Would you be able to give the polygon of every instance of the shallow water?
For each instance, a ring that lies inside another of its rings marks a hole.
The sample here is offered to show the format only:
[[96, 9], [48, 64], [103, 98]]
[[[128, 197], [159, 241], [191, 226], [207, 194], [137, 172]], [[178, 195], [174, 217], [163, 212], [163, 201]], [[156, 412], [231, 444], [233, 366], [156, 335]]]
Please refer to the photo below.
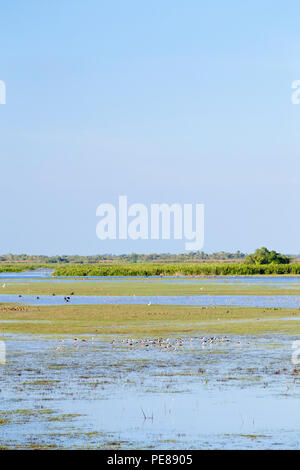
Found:
[[154, 305], [170, 305], [211, 306], [215, 305], [224, 306], [229, 306], [268, 307], [300, 308], [300, 296], [283, 295], [273, 296], [257, 296], [253, 295], [249, 296], [243, 295], [212, 295], [190, 296], [97, 296], [72, 296], [69, 302], [64, 301], [64, 296], [60, 296], [38, 295], [40, 296], [25, 295], [19, 296], [14, 294], [6, 295], [1, 294], [0, 297], [0, 303], [5, 303], [10, 302], [31, 305], [66, 305], [125, 304], [140, 304], [149, 305], [150, 303]]
[[3, 279], [20, 279], [35, 278], [33, 279], [40, 278], [51, 278], [51, 277], [53, 270], [47, 269], [43, 269], [45, 270], [37, 269], [39, 270], [31, 271], [33, 270], [18, 273], [14, 272], [0, 272], [0, 278]]
[[[249, 337], [229, 337], [227, 342], [202, 346], [199, 337], [182, 339], [183, 345], [177, 350], [171, 351], [152, 346], [147, 349], [139, 344], [129, 345], [120, 342], [120, 337], [113, 346], [104, 336], [77, 342], [65, 336], [64, 343], [45, 337], [7, 335], [5, 339], [7, 348], [7, 364], [0, 366], [1, 392], [0, 419], [7, 418], [10, 422], [0, 427], [0, 446], [16, 447], [53, 446], [65, 448], [112, 447], [131, 448], [203, 448], [207, 449], [222, 448], [285, 448], [298, 449], [300, 445], [300, 378], [292, 374], [291, 353], [291, 338], [279, 336]], [[175, 338], [171, 337], [170, 342], [174, 344]]]
[[45, 270], [40, 270], [17, 273], [0, 273], [0, 277], [3, 281], [8, 280], [10, 283], [16, 281], [23, 280], [27, 283], [32, 279], [36, 282], [48, 282], [50, 281], [66, 283], [71, 282], [86, 282], [90, 281], [109, 282], [144, 282], [182, 284], [201, 284], [205, 283], [210, 284], [241, 285], [279, 286], [282, 288], [286, 286], [290, 288], [294, 285], [296, 287], [300, 286], [300, 276], [210, 276], [206, 277], [178, 276], [90, 276], [86, 276], [82, 277], [70, 276], [65, 277], [61, 276], [52, 276], [53, 270], [47, 269]]

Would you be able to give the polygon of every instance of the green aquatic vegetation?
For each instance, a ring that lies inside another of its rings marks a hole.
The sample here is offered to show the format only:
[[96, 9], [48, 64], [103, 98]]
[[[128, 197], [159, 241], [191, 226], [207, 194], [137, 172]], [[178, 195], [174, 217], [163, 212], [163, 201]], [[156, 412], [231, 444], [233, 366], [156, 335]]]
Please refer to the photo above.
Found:
[[165, 444], [170, 443], [175, 443], [180, 442], [174, 439], [165, 439], [160, 441], [162, 443], [167, 443]]
[[[246, 438], [251, 439], [265, 438], [269, 437], [269, 436], [262, 434], [235, 434], [234, 436]], [[224, 436], [229, 437], [234, 437], [232, 436], [234, 435], [226, 433], [228, 434], [224, 434]]]
[[13, 413], [15, 415], [28, 415], [32, 416], [36, 415], [36, 410], [28, 409], [16, 409], [18, 410], [14, 410], [10, 413]]
[[48, 416], [54, 413], [54, 411], [49, 409], [15, 409], [13, 410], [9, 410], [0, 412], [0, 425], [3, 425], [13, 423], [26, 423], [33, 419], [42, 419], [40, 420], [48, 419]]
[[32, 443], [28, 443], [30, 444], [25, 444], [21, 446], [15, 445], [11, 447], [14, 449], [19, 449], [38, 450], [51, 450], [58, 449], [61, 447], [55, 444], [48, 444]]
[[41, 415], [48, 415], [54, 413], [54, 411], [50, 409], [40, 409], [39, 411], [38, 409], [38, 414]]
[[68, 366], [65, 364], [55, 364], [53, 365], [49, 365], [47, 368], [50, 370], [60, 370]]
[[23, 385], [28, 385], [41, 386], [52, 385], [56, 383], [59, 383], [59, 380], [48, 380], [44, 379], [46, 380], [38, 380], [23, 382]]
[[0, 272], [4, 273], [7, 272], [15, 272], [19, 273], [21, 272], [35, 270], [40, 267], [42, 267], [42, 265], [38, 265], [34, 264], [30, 265], [31, 264], [21, 264], [17, 263], [15, 264], [0, 264]]
[[36, 417], [40, 416], [47, 415], [54, 413], [54, 411], [50, 409], [18, 409], [8, 412], [12, 415], [17, 416], [31, 416]]
[[87, 438], [91, 439], [93, 438], [100, 437], [101, 435], [101, 433], [96, 431], [91, 431], [93, 432], [88, 432], [85, 434]]
[[199, 375], [198, 373], [194, 372], [184, 372], [176, 371], [173, 373], [156, 373], [151, 375], [154, 377], [168, 377], [185, 376], [195, 376]]
[[[31, 281], [25, 284], [21, 282], [8, 283], [0, 292], [5, 294], [26, 295], [54, 295], [61, 296], [82, 295], [87, 296], [91, 295], [96, 296], [154, 296], [169, 295], [173, 296], [196, 295], [300, 295], [300, 283], [291, 288], [287, 288], [283, 286], [239, 284], [239, 285], [230, 284], [204, 283], [200, 278], [197, 282], [189, 283], [174, 283], [166, 281], [162, 282], [150, 280], [150, 281], [137, 282], [133, 281], [128, 282], [122, 281], [119, 282], [115, 281], [90, 281], [86, 282], [82, 281], [70, 282], [66, 283], [58, 281], [41, 282]], [[14, 307], [17, 309], [26, 309], [26, 306], [20, 305]], [[72, 305], [72, 296], [70, 302]]]
[[7, 419], [0, 418], [0, 426], [3, 426], [9, 423], [11, 421]]
[[49, 417], [48, 420], [50, 422], [62, 422], [71, 421], [75, 419], [76, 418], [82, 416], [79, 414], [64, 413], [66, 414], [56, 415], [58, 416]]
[[[96, 338], [101, 334], [109, 341], [108, 335], [120, 334], [125, 337], [129, 335], [133, 337], [162, 337], [172, 334], [176, 335], [215, 334], [236, 334], [245, 335], [279, 332], [290, 334], [300, 334], [299, 309], [287, 308], [224, 307], [170, 306], [153, 305], [149, 307], [142, 305], [113, 305], [41, 306], [27, 306], [25, 310], [15, 310], [13, 305], [3, 304], [0, 308], [0, 320], [15, 320], [11, 323], [2, 322], [1, 327], [3, 333], [20, 333], [50, 335], [60, 336], [66, 334], [80, 336], [90, 334]], [[27, 322], [23, 320], [47, 320], [47, 322]], [[57, 354], [66, 354], [63, 350], [54, 353]]]
[[88, 265], [90, 264], [61, 266], [55, 267], [53, 274], [55, 276], [167, 276], [185, 275], [188, 276], [207, 276], [211, 275], [216, 276], [220, 275], [224, 276], [237, 275], [296, 275], [300, 274], [300, 263], [282, 264], [261, 264], [229, 263], [163, 263], [159, 264], [149, 263], [125, 263], [113, 264], [98, 264]]

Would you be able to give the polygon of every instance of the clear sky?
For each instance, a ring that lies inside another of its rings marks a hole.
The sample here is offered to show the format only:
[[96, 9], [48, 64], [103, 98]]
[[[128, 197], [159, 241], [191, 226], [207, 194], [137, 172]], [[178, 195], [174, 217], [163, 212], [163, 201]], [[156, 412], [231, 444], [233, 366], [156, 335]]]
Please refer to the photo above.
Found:
[[6, 105], [0, 105], [1, 211], [0, 253], [83, 254], [133, 252], [183, 252], [183, 241], [100, 241], [96, 236], [96, 207], [103, 202], [116, 203], [119, 195], [127, 195], [130, 203], [204, 203], [206, 208], [204, 251], [250, 251], [261, 245], [287, 253], [299, 253], [300, 160], [299, 155], [300, 106], [291, 104], [291, 82], [300, 78], [300, 5], [298, 1], [254, 0], [249, 1], [155, 0], [148, 1], [132, 0], [15, 0], [0, 3], [0, 80], [5, 81], [7, 89]]

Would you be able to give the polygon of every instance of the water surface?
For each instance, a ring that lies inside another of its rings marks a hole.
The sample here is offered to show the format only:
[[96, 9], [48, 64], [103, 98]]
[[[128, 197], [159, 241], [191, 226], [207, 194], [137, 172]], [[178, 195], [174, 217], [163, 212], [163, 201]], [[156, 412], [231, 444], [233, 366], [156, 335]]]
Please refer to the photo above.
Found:
[[10, 302], [31, 305], [76, 305], [131, 304], [144, 304], [145, 306], [158, 305], [175, 305], [198, 306], [240, 306], [273, 308], [271, 307], [300, 308], [300, 296], [285, 295], [269, 296], [259, 296], [253, 295], [249, 296], [243, 295], [212, 295], [190, 296], [95, 296], [71, 296], [69, 302], [66, 301], [64, 296], [57, 296], [41, 295], [37, 296], [25, 295], [20, 296], [15, 294], [7, 295], [2, 294], [0, 297], [0, 303], [6, 303]]
[[64, 342], [46, 337], [7, 335], [5, 339], [7, 347], [7, 364], [0, 367], [1, 393], [1, 417], [11, 420], [1, 428], [0, 445], [11, 447], [33, 447], [37, 445], [67, 448], [114, 448], [197, 449], [242, 448], [299, 449], [300, 417], [300, 379], [294, 375], [291, 360], [291, 339], [297, 339], [266, 335], [261, 338], [230, 336], [225, 344], [200, 345], [200, 337], [182, 338], [182, 345], [178, 351], [167, 351], [154, 347], [147, 349], [139, 345], [129, 346], [116, 337], [114, 346], [104, 337], [86, 337], [86, 342], [75, 343], [73, 338], [65, 337]]

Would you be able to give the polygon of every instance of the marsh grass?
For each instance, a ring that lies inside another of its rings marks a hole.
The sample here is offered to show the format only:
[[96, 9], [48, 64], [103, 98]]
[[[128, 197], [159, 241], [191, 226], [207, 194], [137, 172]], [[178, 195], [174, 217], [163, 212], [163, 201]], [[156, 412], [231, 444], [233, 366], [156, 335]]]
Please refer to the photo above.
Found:
[[22, 264], [17, 263], [13, 264], [0, 264], [0, 271], [1, 273], [10, 272], [14, 272], [18, 273], [26, 271], [36, 270], [37, 268], [42, 267], [42, 265], [32, 264]]
[[55, 413], [53, 410], [48, 409], [44, 408], [45, 409], [16, 409], [12, 410], [0, 411], [0, 425], [4, 425], [18, 423], [26, 423], [33, 419], [45, 420], [49, 420], [49, 416]]
[[144, 281], [135, 282], [133, 281], [128, 282], [88, 281], [63, 283], [59, 281], [39, 282], [32, 281], [27, 284], [23, 281], [19, 283], [7, 284], [0, 292], [4, 294], [39, 295], [59, 295], [63, 296], [76, 295], [88, 295], [99, 296], [103, 295], [112, 296], [152, 296], [169, 295], [173, 296], [186, 295], [300, 295], [300, 278], [299, 285], [294, 288], [286, 288], [278, 286], [236, 285], [225, 285], [201, 283], [200, 281], [194, 284], [164, 282], [160, 284], [159, 280], [150, 282]]
[[81, 416], [80, 414], [74, 414], [67, 413], [63, 414], [55, 416], [50, 416], [48, 419], [49, 422], [61, 422], [72, 421], [77, 418]]
[[259, 334], [277, 332], [283, 332], [287, 334], [300, 334], [299, 309], [281, 308], [226, 307], [162, 306], [154, 305], [150, 307], [141, 305], [92, 305], [74, 306], [70, 305], [62, 306], [27, 306], [20, 310], [16, 310], [14, 304], [5, 304], [0, 306], [0, 320], [12, 320], [12, 323], [1, 323], [2, 334], [9, 333], [21, 333], [51, 335], [84, 335], [88, 334], [97, 335], [102, 334], [109, 341], [109, 335], [116, 334], [137, 337], [144, 335], [149, 336], [162, 336], [170, 334], [195, 334], [199, 333], [224, 334]]
[[35, 380], [33, 381], [23, 382], [23, 385], [29, 385], [38, 386], [36, 387], [52, 385], [59, 383], [59, 381], [57, 380]]

